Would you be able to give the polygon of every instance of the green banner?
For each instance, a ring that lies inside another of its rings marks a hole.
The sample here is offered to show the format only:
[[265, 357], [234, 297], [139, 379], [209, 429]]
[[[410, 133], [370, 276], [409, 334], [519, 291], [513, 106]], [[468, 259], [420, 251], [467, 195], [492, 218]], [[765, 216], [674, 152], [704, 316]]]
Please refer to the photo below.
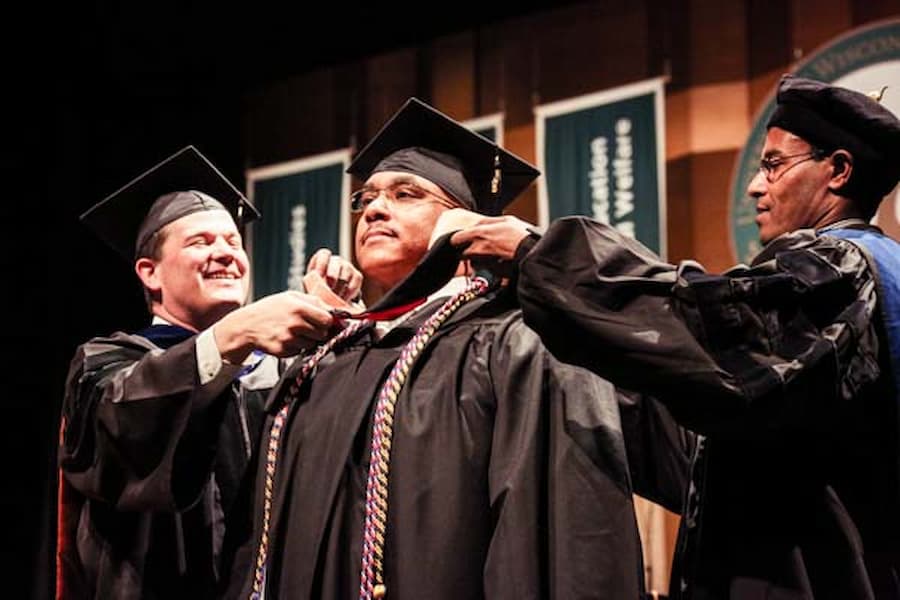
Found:
[[347, 202], [349, 182], [345, 172], [349, 159], [349, 152], [339, 151], [328, 154], [248, 171], [249, 197], [262, 214], [262, 219], [254, 224], [250, 243], [253, 297], [258, 298], [288, 289], [300, 289], [300, 282], [309, 258], [319, 248], [328, 248], [334, 253], [349, 257], [349, 236], [343, 232], [348, 231], [349, 219]]
[[538, 158], [543, 177], [539, 183], [539, 216], [542, 226], [566, 215], [584, 215], [612, 225], [624, 234], [638, 240], [662, 256], [665, 252], [665, 213], [663, 79], [654, 79], [598, 93], [541, 106], [536, 109], [537, 123]]

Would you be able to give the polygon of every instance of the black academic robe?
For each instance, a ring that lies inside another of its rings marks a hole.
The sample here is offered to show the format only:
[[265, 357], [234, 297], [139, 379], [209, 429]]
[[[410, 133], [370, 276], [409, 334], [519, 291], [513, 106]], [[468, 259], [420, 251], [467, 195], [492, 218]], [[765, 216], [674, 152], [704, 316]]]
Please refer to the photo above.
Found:
[[[478, 299], [460, 309], [439, 331], [415, 366], [397, 401], [390, 471], [384, 578], [389, 600], [508, 598], [637, 598], [642, 589], [641, 549], [632, 504], [632, 486], [615, 389], [586, 370], [557, 363], [506, 300]], [[430, 305], [376, 341], [368, 334], [325, 358], [289, 413], [275, 482], [266, 599], [355, 599], [359, 595], [365, 491], [374, 400], [405, 343], [436, 305]], [[257, 480], [255, 522], [239, 551], [228, 597], [249, 598], [259, 534], [264, 472]], [[649, 471], [642, 476], [671, 487], [665, 495], [678, 504], [687, 464], [676, 460], [672, 472]], [[634, 402], [626, 412], [649, 411], [654, 422], [647, 435], [670, 434], [664, 414]], [[279, 398], [294, 373], [289, 370], [271, 398]], [[668, 438], [678, 449], [683, 440], [676, 433]]]
[[[524, 243], [517, 290], [527, 323], [537, 331], [555, 356], [608, 377], [614, 383], [657, 396], [683, 424], [704, 435], [693, 464], [691, 492], [682, 522], [671, 589], [672, 597], [686, 599], [852, 599], [900, 597], [900, 453], [898, 447], [898, 413], [873, 266], [855, 244], [808, 230], [785, 235], [768, 245], [749, 267], [739, 266], [722, 275], [706, 274], [697, 263], [666, 264], [644, 247], [606, 226], [581, 217], [556, 221], [537, 244]], [[569, 340], [577, 334], [583, 342], [576, 347]]]
[[67, 378], [60, 449], [60, 509], [58, 597], [75, 600], [211, 598], [215, 594], [225, 524], [232, 511], [240, 481], [259, 438], [265, 396], [278, 379], [276, 360], [269, 356], [239, 383], [223, 376], [203, 386], [199, 383], [194, 334], [171, 326], [153, 326], [145, 336], [120, 333], [91, 340], [77, 349]]

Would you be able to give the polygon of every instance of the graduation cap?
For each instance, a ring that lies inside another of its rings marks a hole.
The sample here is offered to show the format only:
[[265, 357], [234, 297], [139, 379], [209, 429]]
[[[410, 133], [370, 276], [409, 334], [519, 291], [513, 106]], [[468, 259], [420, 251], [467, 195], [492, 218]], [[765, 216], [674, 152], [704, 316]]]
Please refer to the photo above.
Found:
[[818, 81], [786, 74], [780, 80], [776, 96], [777, 105], [766, 127], [778, 127], [799, 136], [814, 146], [828, 152], [845, 148], [854, 158], [854, 172], [845, 194], [852, 197], [858, 191], [861, 200], [874, 196], [879, 199], [892, 189], [900, 176], [900, 120], [876, 99], [869, 95]]
[[184, 216], [207, 210], [227, 210], [239, 226], [260, 217], [260, 213], [235, 186], [230, 183], [214, 165], [192, 146], [187, 146], [151, 168], [83, 213], [79, 219], [128, 261], [134, 260], [147, 240], [162, 227]]
[[489, 215], [497, 215], [541, 173], [536, 168], [515, 155], [501, 148], [491, 141], [416, 98], [410, 98], [358, 154], [346, 171], [363, 180], [378, 172], [397, 171], [419, 175], [438, 185], [468, 209]]

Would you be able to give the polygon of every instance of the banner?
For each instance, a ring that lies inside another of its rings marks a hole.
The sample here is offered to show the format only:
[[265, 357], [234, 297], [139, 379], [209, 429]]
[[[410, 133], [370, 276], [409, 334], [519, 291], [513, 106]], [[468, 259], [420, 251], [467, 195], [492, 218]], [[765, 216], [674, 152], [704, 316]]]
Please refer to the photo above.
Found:
[[538, 207], [539, 225], [546, 227], [551, 221], [567, 215], [585, 215], [612, 225], [624, 234], [637, 240], [664, 257], [666, 248], [665, 229], [665, 129], [663, 105], [663, 78], [656, 78], [601, 92], [543, 105], [535, 108], [538, 165], [543, 174], [538, 184]]
[[300, 282], [310, 256], [318, 249], [324, 247], [349, 259], [350, 251], [349, 177], [345, 172], [350, 160], [350, 150], [341, 150], [298, 160], [247, 170], [248, 199], [262, 212], [262, 218], [252, 225], [252, 237], [247, 241], [252, 263], [252, 297], [257, 298], [288, 289], [300, 289]]
[[[810, 78], [866, 93], [880, 90], [884, 86], [889, 86], [881, 102], [893, 113], [900, 114], [900, 19], [892, 19], [865, 26], [843, 34], [812, 53], [789, 71], [798, 76]], [[732, 174], [730, 216], [732, 247], [739, 261], [749, 263], [761, 249], [756, 222], [756, 200], [747, 194], [747, 188], [751, 179], [757, 172], [767, 132], [765, 126], [775, 107], [775, 90], [772, 89], [755, 118], [748, 139], [737, 159]], [[896, 188], [882, 203], [873, 221], [889, 235], [900, 241], [900, 201]]]

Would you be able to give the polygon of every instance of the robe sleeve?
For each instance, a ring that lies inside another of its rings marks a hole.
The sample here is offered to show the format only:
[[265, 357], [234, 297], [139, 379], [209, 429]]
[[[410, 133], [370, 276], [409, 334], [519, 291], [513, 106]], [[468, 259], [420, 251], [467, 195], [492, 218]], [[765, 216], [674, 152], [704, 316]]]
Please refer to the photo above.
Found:
[[641, 588], [641, 549], [636, 527], [626, 453], [614, 386], [584, 369], [560, 363], [545, 351], [535, 333], [517, 319], [502, 331], [492, 345], [489, 363], [490, 383], [496, 402], [488, 481], [494, 527], [483, 571], [485, 598], [593, 598], [600, 589], [610, 598], [636, 598]]
[[662, 506], [677, 515], [682, 512], [690, 475], [690, 467], [693, 455], [697, 448], [697, 435], [678, 424], [663, 404], [652, 397], [619, 389], [617, 396], [633, 490], [637, 494]]
[[79, 347], [71, 362], [64, 399], [60, 454], [60, 464], [63, 474], [74, 487], [87, 496], [107, 502], [120, 510], [180, 510], [194, 502], [208, 480], [225, 404], [215, 401], [230, 384], [231, 379], [224, 374], [203, 385], [199, 383], [194, 337], [165, 350], [160, 350], [142, 338], [118, 334], [110, 338], [98, 338]]
[[586, 218], [565, 218], [554, 223], [522, 260], [517, 288], [526, 322], [536, 330], [556, 357], [588, 368], [622, 386], [660, 398], [680, 422], [702, 433], [752, 437], [764, 431], [776, 434], [788, 427], [823, 428], [858, 391], [879, 376], [877, 336], [874, 329], [875, 279], [863, 253], [851, 243], [804, 230], [781, 237], [769, 245], [750, 267], [739, 266], [721, 275], [710, 274], [690, 260], [676, 266], [665, 263], [637, 242], [624, 237], [612, 228]]

